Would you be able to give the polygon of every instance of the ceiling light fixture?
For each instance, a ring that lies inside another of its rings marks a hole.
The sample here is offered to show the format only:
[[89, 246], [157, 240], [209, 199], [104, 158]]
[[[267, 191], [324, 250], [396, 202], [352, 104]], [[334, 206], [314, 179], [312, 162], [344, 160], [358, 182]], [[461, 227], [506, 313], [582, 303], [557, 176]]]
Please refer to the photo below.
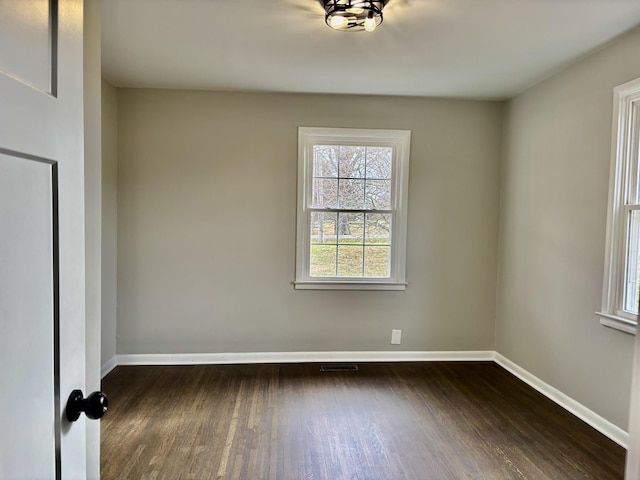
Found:
[[374, 31], [376, 27], [382, 23], [383, 19], [382, 10], [390, 0], [323, 0], [323, 5], [326, 13], [325, 18], [325, 22], [333, 29], [345, 31], [360, 31], [365, 30], [369, 32]]

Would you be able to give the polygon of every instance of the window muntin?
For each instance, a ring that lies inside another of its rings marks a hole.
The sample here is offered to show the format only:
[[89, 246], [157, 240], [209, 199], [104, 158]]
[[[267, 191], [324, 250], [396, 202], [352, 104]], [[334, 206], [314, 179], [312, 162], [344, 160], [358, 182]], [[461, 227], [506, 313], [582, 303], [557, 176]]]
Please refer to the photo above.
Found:
[[339, 284], [343, 287], [405, 289], [406, 212], [410, 131], [308, 128], [301, 127], [299, 131], [299, 177], [296, 288], [335, 288]]

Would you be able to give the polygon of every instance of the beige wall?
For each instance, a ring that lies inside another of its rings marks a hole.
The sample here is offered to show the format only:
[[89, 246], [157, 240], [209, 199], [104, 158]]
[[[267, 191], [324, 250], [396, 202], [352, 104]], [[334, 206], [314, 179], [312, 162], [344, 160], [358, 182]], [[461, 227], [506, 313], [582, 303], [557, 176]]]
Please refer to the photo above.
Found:
[[[494, 350], [494, 332], [502, 103], [389, 97], [231, 93], [122, 89], [118, 91], [119, 160], [118, 207], [118, 353], [160, 353], [373, 350]], [[407, 290], [403, 292], [294, 291], [297, 141], [297, 126], [312, 126], [410, 129], [412, 133], [409, 199]], [[390, 346], [391, 329], [403, 329], [403, 345]]]
[[104, 365], [115, 358], [116, 350], [117, 274], [117, 163], [118, 159], [117, 150], [118, 146], [117, 129], [117, 88], [103, 79], [102, 81], [102, 212], [102, 298], [101, 313], [102, 317], [101, 354], [101, 364]]
[[594, 313], [601, 305], [612, 124], [612, 88], [640, 75], [640, 64], [636, 61], [640, 47], [640, 30], [636, 30], [609, 46], [509, 101], [505, 110], [504, 149], [502, 176], [498, 312], [496, 332], [497, 350], [530, 372], [622, 428], [627, 429], [633, 344], [633, 336], [601, 326]]

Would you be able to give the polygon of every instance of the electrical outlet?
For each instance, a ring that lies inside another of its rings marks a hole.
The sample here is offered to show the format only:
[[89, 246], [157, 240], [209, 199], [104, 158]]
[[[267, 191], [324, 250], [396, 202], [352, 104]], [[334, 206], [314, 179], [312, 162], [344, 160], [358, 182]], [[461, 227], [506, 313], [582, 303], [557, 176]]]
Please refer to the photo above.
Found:
[[401, 340], [402, 330], [392, 330], [391, 340], [391, 344], [401, 344]]

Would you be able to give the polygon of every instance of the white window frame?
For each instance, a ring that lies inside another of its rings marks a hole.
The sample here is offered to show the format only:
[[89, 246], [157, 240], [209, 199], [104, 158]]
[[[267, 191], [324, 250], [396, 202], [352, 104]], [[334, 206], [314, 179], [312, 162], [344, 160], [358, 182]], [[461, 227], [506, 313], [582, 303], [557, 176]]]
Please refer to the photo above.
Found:
[[[410, 138], [411, 132], [406, 130], [359, 129], [341, 128], [298, 127], [298, 183], [297, 216], [296, 273], [294, 289], [366, 290], [406, 290], [406, 249]], [[393, 151], [391, 212], [393, 217], [391, 232], [390, 276], [385, 278], [349, 277], [311, 277], [309, 273], [310, 269], [310, 213], [312, 181], [313, 145], [337, 145], [382, 146], [391, 147]]]
[[609, 195], [609, 204], [606, 236], [605, 263], [602, 302], [602, 310], [596, 313], [600, 318], [600, 323], [608, 327], [614, 328], [630, 334], [636, 335], [638, 316], [623, 310], [624, 281], [626, 262], [629, 211], [640, 210], [640, 205], [628, 203], [629, 192], [637, 189], [636, 180], [638, 176], [638, 144], [640, 133], [640, 79], [637, 79], [614, 88], [612, 144]]

